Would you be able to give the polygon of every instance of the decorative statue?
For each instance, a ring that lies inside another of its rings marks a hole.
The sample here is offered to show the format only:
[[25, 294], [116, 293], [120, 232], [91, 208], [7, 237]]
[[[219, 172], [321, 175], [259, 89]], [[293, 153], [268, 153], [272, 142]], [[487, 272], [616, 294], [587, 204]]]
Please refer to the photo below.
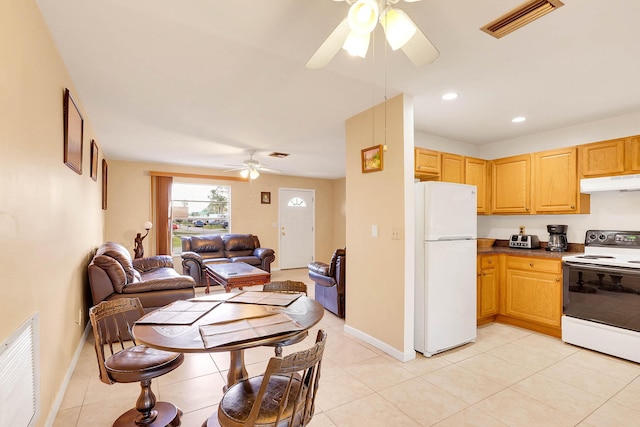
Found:
[[149, 233], [149, 231], [152, 227], [152, 222], [146, 221], [143, 225], [144, 229], [146, 230], [146, 234], [143, 236], [138, 232], [134, 240], [135, 247], [134, 248], [134, 254], [136, 259], [144, 257], [143, 239], [146, 238]]
[[134, 252], [135, 254], [135, 258], [142, 258], [144, 255], [144, 250], [142, 242], [149, 232], [147, 230], [147, 234], [144, 235], [146, 236], [141, 236], [141, 233], [137, 233], [137, 234], [134, 240], [135, 242]]

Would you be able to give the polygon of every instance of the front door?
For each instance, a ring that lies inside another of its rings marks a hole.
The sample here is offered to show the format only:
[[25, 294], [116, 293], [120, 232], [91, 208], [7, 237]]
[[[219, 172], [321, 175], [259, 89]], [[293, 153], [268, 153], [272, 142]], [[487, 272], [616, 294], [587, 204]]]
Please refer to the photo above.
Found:
[[314, 199], [314, 190], [302, 189], [288, 189], [280, 188], [279, 193], [279, 264], [281, 269], [305, 268], [314, 258], [314, 214], [315, 210]]

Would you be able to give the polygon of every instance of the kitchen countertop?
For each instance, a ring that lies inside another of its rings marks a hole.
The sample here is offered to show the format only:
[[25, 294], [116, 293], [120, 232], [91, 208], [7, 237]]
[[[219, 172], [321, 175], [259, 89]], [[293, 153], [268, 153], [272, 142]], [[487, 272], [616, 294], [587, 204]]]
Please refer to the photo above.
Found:
[[569, 255], [575, 255], [584, 253], [584, 245], [580, 244], [569, 244], [568, 252], [556, 252], [546, 251], [546, 242], [541, 242], [541, 248], [537, 249], [528, 249], [510, 248], [508, 245], [508, 240], [497, 240], [492, 247], [482, 248], [477, 249], [477, 255], [504, 254], [516, 256], [545, 258], [554, 259], [560, 259], [564, 256]]

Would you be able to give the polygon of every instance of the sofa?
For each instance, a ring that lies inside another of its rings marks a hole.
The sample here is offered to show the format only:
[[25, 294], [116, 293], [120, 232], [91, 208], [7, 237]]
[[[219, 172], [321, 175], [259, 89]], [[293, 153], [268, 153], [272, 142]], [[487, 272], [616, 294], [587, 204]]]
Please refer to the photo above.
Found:
[[345, 318], [346, 274], [346, 248], [344, 249], [337, 249], [332, 256], [329, 263], [319, 262], [313, 262], [308, 265], [308, 274], [310, 279], [314, 281], [315, 285], [315, 300], [328, 310], [341, 318]]
[[181, 236], [182, 246], [182, 260], [183, 272], [193, 278], [197, 286], [206, 286], [205, 264], [217, 263], [244, 262], [270, 273], [270, 265], [275, 259], [275, 253], [273, 249], [261, 247], [257, 236], [250, 234], [210, 234], [212, 235]]
[[146, 313], [175, 301], [189, 299], [195, 296], [195, 282], [191, 277], [179, 274], [173, 267], [173, 262], [171, 256], [163, 255], [133, 259], [125, 247], [117, 243], [107, 242], [99, 247], [88, 267], [89, 282], [94, 306], [104, 300], [139, 297]]

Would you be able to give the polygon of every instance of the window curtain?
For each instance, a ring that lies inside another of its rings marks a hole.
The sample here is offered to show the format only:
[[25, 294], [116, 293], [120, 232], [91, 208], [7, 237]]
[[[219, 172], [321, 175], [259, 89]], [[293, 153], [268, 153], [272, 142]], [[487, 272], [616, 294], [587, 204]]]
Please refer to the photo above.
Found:
[[173, 177], [159, 176], [151, 175], [152, 197], [152, 204], [156, 242], [156, 254], [161, 255], [171, 255], [172, 251], [171, 242], [171, 204], [172, 196], [171, 192]]

